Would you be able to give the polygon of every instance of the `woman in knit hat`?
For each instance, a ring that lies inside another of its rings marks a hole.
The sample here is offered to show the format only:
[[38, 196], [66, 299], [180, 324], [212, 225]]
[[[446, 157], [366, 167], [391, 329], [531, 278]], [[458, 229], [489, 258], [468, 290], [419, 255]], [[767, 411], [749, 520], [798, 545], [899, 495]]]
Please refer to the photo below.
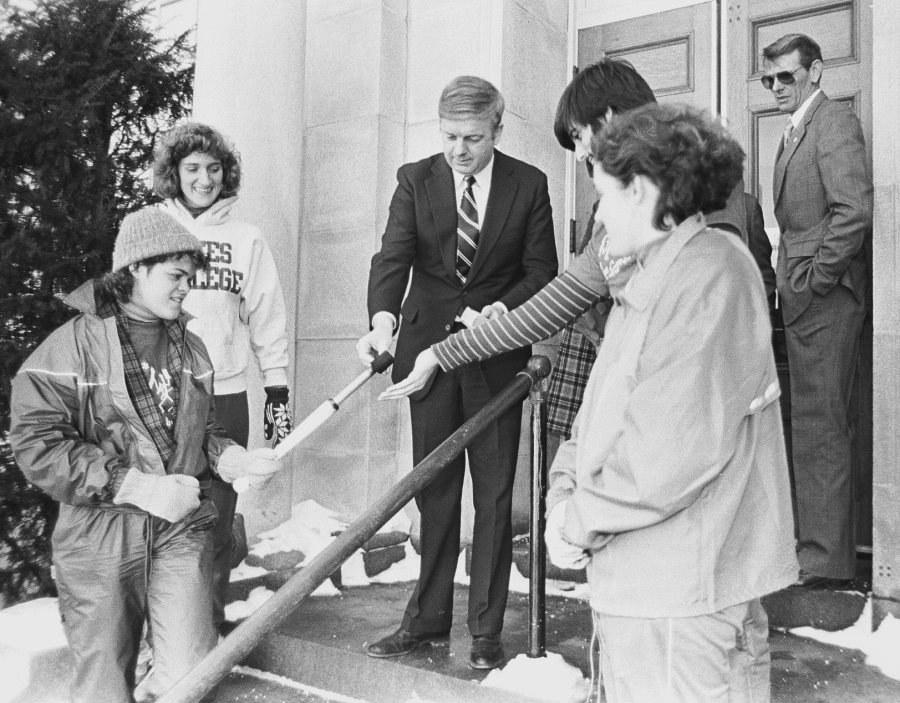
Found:
[[200, 241], [176, 220], [154, 206], [125, 216], [115, 245], [112, 272], [82, 285], [66, 301], [81, 313], [52, 333], [27, 359], [12, 382], [10, 444], [24, 475], [61, 504], [52, 540], [53, 560], [64, 628], [76, 664], [70, 697], [76, 702], [132, 701], [138, 646], [145, 618], [153, 638], [155, 694], [167, 690], [203, 658], [217, 641], [211, 610], [212, 529], [217, 513], [207, 494], [212, 476], [228, 482], [244, 476], [253, 484], [265, 483], [280, 467], [271, 448], [248, 452], [227, 437], [213, 414], [211, 363], [202, 341], [186, 329], [187, 316], [182, 309], [190, 278], [207, 265]]
[[[230, 216], [242, 180], [238, 153], [220, 132], [204, 124], [189, 122], [174, 127], [165, 135], [156, 153], [153, 167], [155, 192], [165, 200], [160, 206], [199, 238], [211, 265], [192, 281], [192, 290], [185, 307], [194, 318], [189, 326], [207, 345], [215, 372], [215, 397], [217, 414], [230, 438], [247, 447], [249, 429], [248, 378], [251, 350], [263, 372], [266, 397], [263, 416], [263, 437], [277, 444], [291, 429], [287, 387], [288, 341], [285, 305], [274, 258], [259, 228]], [[233, 550], [232, 526], [237, 497], [229, 485], [214, 481], [212, 496], [221, 517], [215, 534], [214, 583], [214, 618], [218, 628], [222, 624]]]

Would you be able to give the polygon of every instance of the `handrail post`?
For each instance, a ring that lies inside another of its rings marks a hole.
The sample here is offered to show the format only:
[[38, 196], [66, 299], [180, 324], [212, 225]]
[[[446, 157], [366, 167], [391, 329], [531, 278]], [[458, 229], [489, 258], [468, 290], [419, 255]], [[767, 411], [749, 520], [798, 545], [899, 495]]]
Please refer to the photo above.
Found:
[[[545, 521], [544, 517], [547, 473], [546, 440], [547, 440], [545, 394], [543, 380], [533, 384], [529, 393], [531, 408], [531, 515], [529, 537], [530, 576], [529, 593], [529, 647], [528, 656], [533, 658], [545, 656], [545, 558], [544, 537]], [[534, 370], [539, 379], [544, 379], [549, 373], [549, 360], [542, 356], [533, 356], [527, 365]]]

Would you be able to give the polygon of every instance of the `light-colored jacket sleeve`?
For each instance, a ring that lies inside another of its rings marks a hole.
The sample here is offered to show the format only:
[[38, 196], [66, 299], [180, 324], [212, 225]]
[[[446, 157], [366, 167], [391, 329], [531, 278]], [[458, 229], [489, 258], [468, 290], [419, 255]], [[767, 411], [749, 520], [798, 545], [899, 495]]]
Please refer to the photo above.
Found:
[[262, 236], [254, 239], [248, 279], [241, 304], [240, 316], [242, 321], [249, 326], [251, 347], [257, 358], [264, 377], [264, 386], [287, 386], [288, 349], [287, 320], [285, 303], [275, 261], [270, 249]]
[[[546, 515], [548, 515], [557, 504], [569, 498], [576, 488], [576, 478], [575, 461], [577, 442], [574, 436], [561, 443], [554, 458], [550, 471], [548, 481], [549, 486], [546, 501]], [[577, 424], [577, 415], [572, 427], [575, 428]]]
[[25, 362], [12, 381], [10, 442], [16, 461], [26, 478], [59, 502], [74, 505], [95, 504], [116, 490], [111, 484], [119, 473], [124, 480], [125, 460], [112, 450], [84, 440], [77, 428], [87, 384], [92, 381], [82, 377], [75, 349], [71, 326], [67, 325], [54, 332]]
[[[767, 372], [770, 354], [770, 330], [761, 283], [747, 252], [738, 252], [747, 260], [739, 268], [715, 267], [708, 259], [673, 267], [651, 319], [634, 379], [624, 381], [623, 387], [631, 386], [616, 439], [602, 464], [591, 463], [591, 436], [599, 430], [586, 424], [588, 416], [582, 408], [575, 431], [576, 483], [571, 493], [565, 531], [571, 542], [588, 548], [602, 546], [612, 535], [660, 523], [699, 499], [704, 488], [716, 479], [736, 450], [740, 428]], [[554, 490], [572, 480], [556, 471], [551, 478]], [[598, 424], [603, 422], [603, 412], [591, 415]]]

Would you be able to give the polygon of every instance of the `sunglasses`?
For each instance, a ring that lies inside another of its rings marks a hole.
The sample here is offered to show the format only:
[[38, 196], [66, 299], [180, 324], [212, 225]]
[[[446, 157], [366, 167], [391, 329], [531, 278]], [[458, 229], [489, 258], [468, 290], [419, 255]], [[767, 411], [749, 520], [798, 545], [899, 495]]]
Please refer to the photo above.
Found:
[[770, 90], [773, 86], [776, 78], [783, 85], [790, 85], [794, 84], [796, 80], [795, 73], [806, 67], [800, 66], [792, 71], [784, 71], [778, 72], [773, 75], [768, 74], [761, 76], [760, 81], [765, 88]]

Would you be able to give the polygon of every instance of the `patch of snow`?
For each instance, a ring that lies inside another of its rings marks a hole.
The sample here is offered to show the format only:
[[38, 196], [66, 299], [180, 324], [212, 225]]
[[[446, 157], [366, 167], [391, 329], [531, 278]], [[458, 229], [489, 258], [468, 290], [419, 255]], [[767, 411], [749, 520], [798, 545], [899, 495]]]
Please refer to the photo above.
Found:
[[230, 622], [238, 622], [246, 618], [256, 610], [275, 593], [262, 585], [253, 589], [248, 595], [246, 600], [233, 601], [225, 606], [225, 619]]
[[410, 545], [406, 551], [406, 557], [402, 560], [393, 564], [386, 570], [368, 579], [372, 583], [379, 583], [383, 584], [408, 582], [417, 581], [419, 576], [421, 558]]
[[587, 699], [590, 687], [590, 681], [584, 678], [578, 668], [567, 663], [559, 653], [547, 652], [546, 657], [532, 658], [522, 653], [511, 660], [501, 669], [492, 670], [482, 682], [482, 685], [502, 689], [555, 703], [578, 703]]
[[279, 552], [300, 551], [305, 555], [305, 563], [311, 560], [334, 539], [333, 535], [346, 529], [347, 525], [334, 511], [329, 510], [311, 499], [292, 506], [291, 518], [272, 529], [261, 533], [257, 536], [258, 541], [250, 547], [250, 552], [259, 557]]
[[327, 579], [317, 587], [310, 595], [310, 597], [332, 597], [341, 595], [341, 591], [332, 583], [330, 579]]
[[17, 650], [32, 653], [68, 647], [64, 632], [56, 598], [38, 598], [0, 610], [0, 644], [5, 645]]
[[230, 582], [235, 582], [263, 576], [269, 572], [268, 570], [262, 567], [247, 565], [245, 561], [242, 561], [238, 566], [231, 570], [230, 575]]
[[900, 658], [897, 654], [900, 649], [900, 622], [889, 613], [874, 633], [872, 629], [872, 612], [871, 599], [869, 599], [856, 623], [843, 630], [833, 632], [820, 630], [810, 627], [793, 628], [788, 630], [792, 634], [847, 649], [856, 649], [866, 654], [866, 664], [879, 669], [886, 676], [900, 680]]
[[370, 584], [370, 579], [366, 574], [361, 550], [357, 550], [341, 567], [341, 581], [344, 586], [366, 586]]
[[[0, 703], [8, 703], [16, 700], [26, 691], [31, 683], [33, 661], [34, 657], [68, 648], [65, 637], [56, 598], [38, 598], [0, 610], [0, 683]], [[62, 702], [65, 698], [56, 696], [48, 691], [42, 700], [48, 703]]]
[[888, 614], [875, 632], [871, 635], [869, 644], [864, 651], [867, 653], [866, 664], [879, 669], [884, 675], [894, 679], [900, 680], [900, 641], [900, 620]]

